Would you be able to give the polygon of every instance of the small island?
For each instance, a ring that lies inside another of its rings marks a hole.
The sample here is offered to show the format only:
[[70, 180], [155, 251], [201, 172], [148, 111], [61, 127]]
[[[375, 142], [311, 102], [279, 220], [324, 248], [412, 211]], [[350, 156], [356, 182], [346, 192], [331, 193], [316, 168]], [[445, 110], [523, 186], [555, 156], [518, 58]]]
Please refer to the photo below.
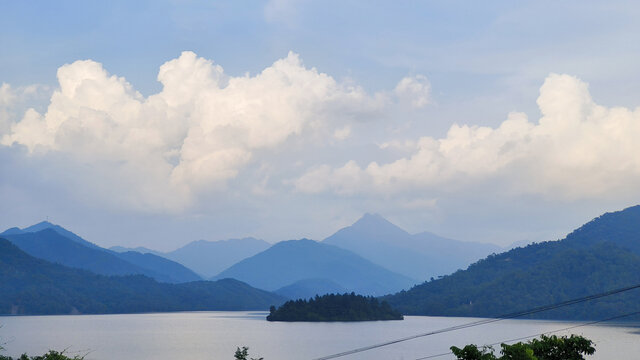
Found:
[[271, 306], [270, 313], [267, 317], [267, 321], [302, 322], [362, 321], [391, 320], [403, 320], [402, 314], [392, 309], [386, 301], [379, 302], [375, 297], [367, 297], [353, 293], [347, 294], [329, 294], [321, 296], [316, 295], [315, 297], [308, 300], [302, 299], [288, 301], [278, 308]]

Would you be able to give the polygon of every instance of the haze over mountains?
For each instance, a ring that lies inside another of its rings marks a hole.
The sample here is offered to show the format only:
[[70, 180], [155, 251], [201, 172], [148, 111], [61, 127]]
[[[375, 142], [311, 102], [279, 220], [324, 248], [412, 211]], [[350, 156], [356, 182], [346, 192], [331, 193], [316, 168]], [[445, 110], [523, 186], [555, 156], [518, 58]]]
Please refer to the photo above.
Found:
[[107, 276], [97, 275], [86, 270], [74, 269], [35, 258], [27, 254], [5, 239], [0, 239], [0, 309], [0, 314], [40, 314], [119, 313], [209, 310], [264, 310], [273, 305], [282, 303], [284, 298], [271, 293], [253, 288], [237, 280], [227, 279], [215, 282], [199, 281], [180, 284], [170, 284], [160, 283], [144, 276]]
[[[398, 291], [416, 284], [416, 280], [394, 273], [351, 252], [334, 246], [306, 239], [280, 242], [263, 252], [241, 261], [217, 275], [214, 279], [233, 278], [243, 281], [255, 287], [271, 291], [302, 281], [321, 279], [337, 284], [348, 291], [352, 291], [365, 295], [382, 295]], [[319, 292], [314, 291], [306, 296], [313, 296]]]
[[[476, 255], [493, 251], [495, 247], [446, 239], [427, 233], [411, 235], [377, 215], [366, 215], [351, 226], [342, 229], [321, 242], [306, 239], [285, 241], [271, 245], [255, 239], [238, 239], [219, 242], [197, 241], [173, 252], [207, 267], [206, 260], [222, 262], [208, 268], [222, 267], [228, 263], [217, 259], [247, 256], [210, 278], [217, 282], [201, 281], [199, 276], [183, 265], [150, 252], [125, 251], [121, 253], [101, 248], [59, 226], [45, 222], [23, 229], [11, 228], [0, 235], [15, 245], [3, 245], [2, 291], [10, 301], [0, 302], [0, 310], [25, 313], [118, 312], [146, 311], [142, 304], [149, 300], [157, 311], [165, 311], [221, 308], [230, 309], [235, 305], [222, 301], [221, 292], [236, 300], [238, 308], [251, 304], [264, 308], [267, 299], [308, 298], [317, 294], [353, 292], [377, 296], [396, 293], [383, 298], [405, 314], [459, 316], [495, 316], [640, 283], [640, 205], [598, 217], [570, 233], [562, 241], [551, 241], [517, 248], [476, 261], [465, 270], [459, 270]], [[590, 319], [607, 317], [640, 310], [636, 292], [535, 315], [544, 318]], [[427, 281], [428, 277], [411, 278], [402, 273], [423, 274], [427, 271], [445, 271], [448, 265], [452, 273]], [[174, 292], [165, 303], [144, 297], [165, 296], [165, 292]], [[38, 302], [32, 298], [45, 299], [48, 293], [57, 294], [55, 300]], [[129, 300], [120, 302], [110, 297], [112, 293]], [[189, 296], [203, 296], [204, 302], [195, 301]], [[156, 282], [183, 283], [176, 287]], [[240, 300], [234, 296], [258, 298]], [[16, 269], [15, 264], [30, 264]], [[135, 276], [102, 276], [139, 274]], [[217, 251], [214, 257], [208, 251]]]
[[342, 229], [325, 239], [323, 243], [334, 245], [354, 252], [384, 267], [393, 271], [415, 279], [428, 279], [435, 276], [445, 275], [457, 270], [465, 268], [470, 264], [494, 252], [499, 252], [501, 248], [492, 244], [465, 242], [444, 238], [428, 232], [424, 232], [413, 235], [409, 233], [376, 214], [366, 214], [351, 226]]
[[237, 262], [269, 248], [271, 244], [263, 240], [248, 237], [248, 238], [213, 241], [201, 240], [191, 242], [184, 246], [169, 252], [161, 252], [143, 247], [127, 248], [129, 247], [114, 246], [109, 249], [121, 253], [125, 252], [133, 251], [145, 254], [149, 253], [167, 258], [177, 262], [191, 269], [205, 278], [209, 278], [214, 276]]
[[[417, 282], [436, 276], [444, 275], [463, 268], [483, 257], [500, 250], [497, 245], [452, 240], [427, 232], [411, 234], [376, 214], [366, 214], [352, 225], [339, 230], [334, 234], [323, 240], [323, 244], [337, 246], [388, 270]], [[227, 276], [237, 276], [245, 280], [250, 278], [248, 274], [256, 270], [244, 269], [241, 273], [227, 272], [228, 268], [243, 260], [267, 250], [272, 245], [264, 241], [250, 238], [221, 241], [194, 241], [172, 252], [162, 253], [143, 248], [138, 251], [149, 252], [171, 259], [184, 265], [206, 278], [219, 278]], [[278, 283], [282, 290], [276, 286], [266, 285], [259, 281], [251, 284], [266, 289], [276, 291], [287, 296], [300, 296], [304, 297], [331, 292], [342, 292], [351, 288], [332, 280], [332, 276], [316, 274], [304, 267], [308, 265], [300, 262], [298, 272], [305, 273], [305, 277], [283, 277], [284, 280]], [[282, 259], [263, 260], [263, 264], [274, 263]], [[406, 286], [406, 281], [401, 281], [398, 286]], [[275, 256], [274, 253], [267, 253], [266, 257]], [[386, 290], [393, 290], [397, 286], [390, 286]], [[121, 251], [128, 248], [114, 248]], [[299, 256], [292, 253], [291, 257]], [[240, 271], [236, 268], [232, 271]]]
[[13, 228], [3, 232], [0, 236], [9, 240], [22, 250], [35, 257], [75, 268], [88, 270], [97, 274], [108, 275], [122, 275], [139, 274], [148, 276], [162, 282], [171, 282], [175, 283], [202, 280], [197, 274], [182, 265], [153, 254], [128, 253], [116, 253], [100, 247], [57, 225], [46, 222], [42, 222], [33, 226], [22, 229]]
[[219, 241], [209, 241], [201, 240], [192, 242], [176, 250], [163, 254], [163, 256], [180, 263], [190, 268], [205, 278], [209, 278], [218, 274], [227, 268], [244, 259], [254, 255], [269, 248], [271, 244], [263, 240], [259, 240], [254, 238], [244, 238]]
[[[2, 234], [29, 254], [43, 259], [105, 275], [142, 274], [163, 282], [188, 282], [208, 278], [218, 279], [233, 277], [257, 287], [292, 297], [308, 297], [320, 294], [354, 291], [367, 295], [382, 295], [408, 288], [430, 276], [443, 274], [464, 266], [494, 250], [496, 246], [461, 242], [426, 233], [411, 235], [378, 215], [366, 214], [353, 225], [340, 230], [320, 243], [307, 240], [282, 242], [275, 245], [253, 238], [233, 239], [222, 241], [194, 241], [176, 250], [165, 253], [146, 248], [113, 247], [108, 251], [57, 225], [45, 221], [24, 229], [12, 228]], [[339, 246], [334, 249], [332, 242]], [[289, 267], [282, 267], [287, 262]]]

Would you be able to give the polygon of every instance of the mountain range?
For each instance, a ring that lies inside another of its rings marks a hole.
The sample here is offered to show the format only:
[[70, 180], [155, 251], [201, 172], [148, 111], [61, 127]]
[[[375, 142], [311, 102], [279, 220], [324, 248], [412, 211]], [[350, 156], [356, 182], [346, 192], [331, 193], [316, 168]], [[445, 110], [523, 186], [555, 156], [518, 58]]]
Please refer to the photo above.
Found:
[[0, 308], [0, 314], [78, 314], [158, 312], [175, 311], [216, 310], [264, 310], [272, 306], [284, 302], [284, 298], [271, 293], [253, 288], [246, 284], [232, 279], [226, 279], [215, 282], [200, 281], [178, 284], [159, 283], [152, 279], [142, 275], [116, 276], [102, 276], [85, 270], [75, 269], [32, 257], [7, 240], [0, 238]]
[[411, 278], [423, 280], [448, 274], [459, 269], [465, 268], [472, 263], [492, 253], [500, 252], [501, 248], [496, 245], [472, 242], [464, 242], [446, 238], [427, 232], [411, 234], [376, 214], [367, 214], [350, 226], [342, 229], [323, 240], [323, 243], [337, 246], [351, 251], [365, 258], [390, 270], [404, 275]]
[[142, 254], [133, 252], [117, 253], [100, 247], [59, 226], [46, 222], [42, 222], [33, 226], [23, 229], [13, 228], [3, 232], [0, 236], [10, 241], [28, 254], [41, 259], [75, 268], [88, 270], [97, 274], [108, 275], [120, 275], [139, 274], [148, 276], [162, 282], [170, 282], [175, 283], [202, 280], [197, 274], [180, 264], [152, 254]]
[[[395, 308], [406, 314], [423, 315], [491, 317], [578, 298], [611, 290], [640, 284], [640, 205], [616, 212], [604, 214], [572, 232], [561, 240], [533, 244], [488, 257], [462, 270], [433, 281], [426, 282], [411, 289], [385, 298]], [[600, 319], [640, 311], [640, 304], [637, 300], [640, 290], [636, 289], [628, 292], [533, 315], [538, 318], [571, 319]]]
[[[120, 252], [104, 249], [59, 226], [45, 222], [24, 229], [12, 228], [0, 234], [13, 244], [2, 244], [0, 291], [4, 302], [0, 301], [0, 312], [35, 313], [173, 311], [177, 309], [246, 308], [288, 298], [306, 298], [327, 293], [355, 292], [366, 295], [381, 296], [404, 314], [421, 315], [490, 317], [554, 303], [640, 283], [640, 205], [600, 216], [568, 234], [563, 240], [530, 244], [500, 253], [496, 247], [447, 239], [428, 233], [410, 234], [377, 215], [367, 214], [351, 226], [342, 229], [320, 242], [307, 239], [284, 241], [272, 245], [252, 238], [215, 242], [197, 241], [173, 252], [165, 254], [148, 249], [131, 250], [117, 247]], [[539, 318], [568, 319], [597, 319], [640, 310], [638, 290], [535, 315]], [[212, 272], [227, 267], [205, 281], [185, 266], [164, 257], [171, 255], [200, 263], [199, 270]], [[225, 303], [220, 294], [232, 299]], [[203, 297], [201, 301], [190, 296]]]
[[[331, 282], [348, 291], [352, 291], [365, 295], [382, 295], [398, 291], [413, 285], [416, 281], [402, 275], [394, 273], [351, 252], [338, 247], [307, 239], [279, 242], [263, 252], [241, 261], [217, 275], [212, 279], [231, 278], [238, 279], [255, 287], [271, 291], [277, 290], [283, 287], [292, 285], [297, 282], [323, 279], [323, 284]], [[313, 289], [307, 296], [313, 296], [320, 292]]]

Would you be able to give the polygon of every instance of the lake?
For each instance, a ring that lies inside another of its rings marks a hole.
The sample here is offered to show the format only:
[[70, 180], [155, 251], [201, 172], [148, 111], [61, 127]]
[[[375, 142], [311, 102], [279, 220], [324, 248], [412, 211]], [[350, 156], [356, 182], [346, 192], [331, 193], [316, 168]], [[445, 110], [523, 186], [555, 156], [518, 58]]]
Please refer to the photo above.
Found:
[[[16, 356], [23, 352], [38, 356], [50, 349], [59, 350], [67, 349], [69, 355], [87, 355], [86, 360], [167, 359], [186, 359], [191, 360], [232, 359], [236, 346], [248, 346], [250, 357], [263, 357], [267, 360], [300, 360], [311, 359], [343, 351], [462, 324], [477, 320], [468, 318], [408, 316], [402, 321], [346, 323], [271, 323], [264, 320], [266, 313], [258, 312], [186, 312], [149, 314], [50, 316], [0, 316], [0, 341], [6, 349], [4, 355]], [[451, 345], [462, 346], [469, 343], [488, 344], [565, 328], [581, 324], [574, 322], [523, 320], [506, 320], [489, 324], [421, 338], [340, 358], [354, 360], [388, 359], [411, 360], [447, 352]], [[594, 340], [597, 352], [590, 359], [635, 359], [640, 351], [640, 323], [626, 323], [615, 325], [591, 325], [556, 333], [560, 335], [575, 333]], [[453, 359], [451, 355], [435, 359]]]

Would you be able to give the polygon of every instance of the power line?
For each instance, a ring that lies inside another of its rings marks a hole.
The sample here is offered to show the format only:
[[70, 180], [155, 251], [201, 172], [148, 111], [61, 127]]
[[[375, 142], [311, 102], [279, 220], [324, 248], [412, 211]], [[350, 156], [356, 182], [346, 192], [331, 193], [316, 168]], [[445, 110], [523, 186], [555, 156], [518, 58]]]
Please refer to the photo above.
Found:
[[[508, 343], [532, 338], [547, 334], [565, 331], [581, 327], [588, 326], [600, 323], [640, 314], [640, 311], [629, 313], [596, 321], [589, 322], [560, 329], [538, 333], [538, 334], [521, 337], [484, 345], [485, 346], [493, 346], [498, 345], [504, 343]], [[453, 354], [450, 350], [449, 352], [417, 358], [416, 360], [422, 360], [435, 358]]]
[[550, 305], [538, 307], [523, 311], [507, 314], [493, 318], [485, 319], [463, 324], [423, 333], [376, 344], [358, 348], [326, 356], [314, 359], [315, 360], [327, 360], [345, 356], [391, 345], [422, 337], [430, 336], [438, 334], [477, 326], [528, 315], [550, 310], [612, 295], [640, 288], [640, 284], [626, 287], [565, 301]]

